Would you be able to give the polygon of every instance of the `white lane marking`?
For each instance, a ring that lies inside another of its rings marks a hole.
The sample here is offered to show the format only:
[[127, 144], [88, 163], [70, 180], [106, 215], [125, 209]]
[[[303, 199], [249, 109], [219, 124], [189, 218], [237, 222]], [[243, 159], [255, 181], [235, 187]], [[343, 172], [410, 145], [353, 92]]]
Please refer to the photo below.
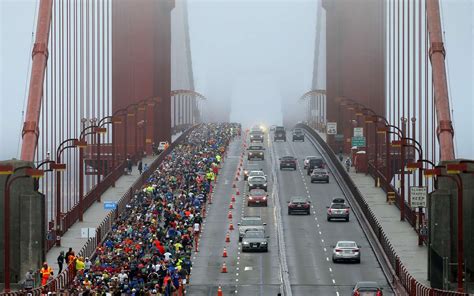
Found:
[[318, 223], [317, 225], [318, 229], [320, 226]]
[[322, 240], [320, 241], [324, 243], [324, 239], [320, 239]]
[[322, 234], [320, 230], [319, 232], [320, 236]]
[[328, 250], [326, 248], [322, 248], [324, 249], [324, 253], [325, 252]]
[[234, 281], [238, 282], [240, 280], [238, 278]]
[[333, 284], [335, 284], [335, 279], [332, 279]]
[[332, 274], [332, 270], [331, 267], [329, 267], [329, 270]]
[[239, 273], [237, 271], [236, 276], [239, 276]]
[[330, 258], [326, 257], [326, 260], [329, 261], [329, 259]]
[[336, 296], [339, 296], [339, 292], [336, 291]]

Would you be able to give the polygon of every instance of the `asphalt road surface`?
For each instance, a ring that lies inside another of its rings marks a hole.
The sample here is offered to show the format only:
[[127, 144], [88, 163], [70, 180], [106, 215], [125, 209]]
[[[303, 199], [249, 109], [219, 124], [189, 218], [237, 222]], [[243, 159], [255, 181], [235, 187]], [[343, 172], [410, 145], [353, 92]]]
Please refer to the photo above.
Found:
[[[352, 212], [350, 222], [326, 221], [326, 208], [334, 197], [344, 195], [330, 174], [330, 184], [318, 183], [312, 184], [303, 167], [303, 160], [307, 155], [320, 155], [310, 142], [272, 142], [266, 134], [265, 144], [265, 161], [248, 161], [241, 140], [237, 139], [230, 146], [229, 153], [221, 170], [215, 187], [211, 205], [209, 205], [199, 244], [199, 250], [193, 257], [193, 265], [190, 282], [187, 288], [187, 295], [217, 295], [218, 287], [222, 287], [223, 295], [277, 295], [284, 290], [282, 276], [288, 276], [292, 295], [351, 295], [351, 290], [356, 282], [364, 280], [376, 281], [384, 287], [384, 295], [393, 295], [372, 250]], [[269, 237], [269, 253], [242, 253], [238, 237], [237, 225], [242, 216], [261, 216], [266, 225], [266, 232]], [[263, 169], [268, 178], [268, 189], [269, 199], [267, 207], [248, 207], [246, 201], [247, 185], [243, 178], [243, 169]], [[333, 263], [331, 259], [332, 247], [339, 240], [355, 240], [361, 247], [361, 263]], [[308, 196], [312, 202], [311, 215], [287, 215], [287, 201], [292, 196]], [[298, 160], [298, 169], [279, 171], [278, 158], [287, 155], [295, 156]], [[277, 223], [281, 223], [285, 247], [283, 251], [287, 266], [282, 266], [277, 235]], [[281, 221], [277, 221], [278, 214], [275, 205], [275, 193], [278, 193]], [[236, 196], [233, 209], [229, 209], [232, 195]], [[221, 273], [222, 263], [226, 263], [227, 273]], [[228, 258], [222, 258], [224, 247], [227, 252]], [[230, 243], [225, 242], [227, 232], [230, 236]], [[235, 230], [228, 230], [231, 220]], [[236, 177], [239, 167], [241, 172], [237, 182]], [[227, 218], [230, 210], [233, 218]], [[276, 170], [276, 174], [272, 174], [272, 169]], [[288, 274], [283, 273], [288, 267]]]

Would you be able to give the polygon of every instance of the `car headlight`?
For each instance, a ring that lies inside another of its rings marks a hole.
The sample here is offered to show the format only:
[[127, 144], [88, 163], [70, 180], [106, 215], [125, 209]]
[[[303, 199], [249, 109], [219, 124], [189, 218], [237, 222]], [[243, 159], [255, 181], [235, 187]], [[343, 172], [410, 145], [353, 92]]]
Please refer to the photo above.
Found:
[[253, 200], [253, 197], [249, 196], [249, 200]]
[[264, 183], [263, 186], [266, 187], [267, 185], [267, 183]]
[[268, 243], [266, 242], [261, 242], [262, 245], [266, 245]]
[[247, 241], [243, 242], [243, 245], [249, 245], [249, 242], [245, 242]]
[[268, 198], [265, 196], [264, 195], [263, 200], [266, 200]]

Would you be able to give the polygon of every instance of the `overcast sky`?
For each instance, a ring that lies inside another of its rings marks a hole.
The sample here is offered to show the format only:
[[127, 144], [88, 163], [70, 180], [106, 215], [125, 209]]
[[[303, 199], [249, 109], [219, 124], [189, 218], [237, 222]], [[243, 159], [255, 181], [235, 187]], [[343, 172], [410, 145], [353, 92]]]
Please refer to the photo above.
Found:
[[[282, 100], [294, 100], [311, 88], [316, 12], [316, 0], [236, 0], [232, 1], [214, 0], [189, 0], [189, 21], [195, 84], [196, 90], [206, 95], [212, 101], [229, 100], [232, 107], [231, 119], [251, 124], [263, 121], [270, 123], [281, 123]], [[37, 3], [37, 0], [0, 0], [0, 160], [18, 156], [23, 111], [26, 94]], [[474, 4], [472, 0], [441, 0], [445, 33], [450, 92], [452, 102], [458, 157], [474, 158], [474, 115], [474, 89], [473, 78], [474, 61], [473, 50], [474, 32], [473, 28]], [[225, 111], [217, 108], [209, 116]]]

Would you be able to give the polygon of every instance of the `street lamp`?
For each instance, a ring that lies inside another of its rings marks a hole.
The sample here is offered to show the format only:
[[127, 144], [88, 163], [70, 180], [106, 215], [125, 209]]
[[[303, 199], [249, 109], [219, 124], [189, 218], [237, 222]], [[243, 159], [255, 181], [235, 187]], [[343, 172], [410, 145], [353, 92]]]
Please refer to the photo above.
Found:
[[[73, 148], [77, 147], [78, 143], [78, 139], [74, 138], [69, 138], [60, 143], [57, 148], [56, 155], [56, 164], [55, 162], [56, 170], [56, 220], [55, 218], [56, 226], [56, 236], [62, 235], [61, 222], [61, 172], [66, 169], [66, 164], [61, 164], [61, 156], [63, 152], [67, 149]], [[57, 239], [56, 242], [59, 247], [60, 245], [60, 239]]]
[[[4, 270], [5, 286], [4, 288], [6, 292], [10, 292], [10, 187], [15, 181], [20, 179], [29, 177], [34, 178], [41, 178], [44, 173], [42, 170], [35, 169], [28, 166], [21, 166], [14, 169], [10, 164], [6, 166], [0, 166], [0, 174], [8, 176], [6, 178], [4, 190]], [[21, 169], [25, 169], [25, 175], [22, 175], [11, 177], [16, 172]]]

